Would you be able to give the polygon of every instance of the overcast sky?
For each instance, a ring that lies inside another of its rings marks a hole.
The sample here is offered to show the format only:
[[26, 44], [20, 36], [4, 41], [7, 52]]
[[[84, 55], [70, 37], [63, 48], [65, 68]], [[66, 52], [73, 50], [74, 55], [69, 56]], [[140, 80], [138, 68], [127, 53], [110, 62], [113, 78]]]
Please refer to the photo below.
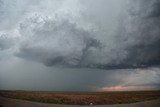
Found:
[[61, 91], [94, 91], [117, 90], [131, 90], [154, 89], [160, 89], [160, 9], [160, 0], [22, 0], [0, 0], [0, 89], [11, 90], [38, 90]]

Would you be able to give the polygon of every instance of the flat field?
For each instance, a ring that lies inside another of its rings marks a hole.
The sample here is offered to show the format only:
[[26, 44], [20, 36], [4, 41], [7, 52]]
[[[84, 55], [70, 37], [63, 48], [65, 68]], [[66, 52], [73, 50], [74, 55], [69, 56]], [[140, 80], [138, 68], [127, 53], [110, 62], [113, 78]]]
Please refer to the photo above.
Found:
[[1, 90], [0, 93], [0, 97], [5, 97], [9, 98], [25, 100], [39, 102], [46, 103], [61, 104], [80, 105], [88, 105], [92, 103], [92, 104], [97, 105], [116, 104], [123, 104], [139, 102], [144, 101], [152, 100], [156, 99], [160, 99], [160, 91], [127, 91], [101, 92], [59, 92], [41, 91], [7, 91]]

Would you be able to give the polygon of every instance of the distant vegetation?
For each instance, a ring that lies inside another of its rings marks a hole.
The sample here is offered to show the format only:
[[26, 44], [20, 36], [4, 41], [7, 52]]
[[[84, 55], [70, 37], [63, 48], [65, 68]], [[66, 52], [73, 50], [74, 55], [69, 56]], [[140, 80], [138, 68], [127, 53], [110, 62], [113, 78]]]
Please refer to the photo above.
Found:
[[160, 91], [130, 91], [112, 92], [54, 92], [36, 91], [0, 91], [0, 96], [5, 97], [19, 99], [33, 101], [46, 103], [63, 104], [71, 104], [86, 105], [91, 104], [91, 103], [95, 105], [110, 104], [115, 104], [130, 103], [144, 101], [149, 100], [156, 99], [160, 98]]

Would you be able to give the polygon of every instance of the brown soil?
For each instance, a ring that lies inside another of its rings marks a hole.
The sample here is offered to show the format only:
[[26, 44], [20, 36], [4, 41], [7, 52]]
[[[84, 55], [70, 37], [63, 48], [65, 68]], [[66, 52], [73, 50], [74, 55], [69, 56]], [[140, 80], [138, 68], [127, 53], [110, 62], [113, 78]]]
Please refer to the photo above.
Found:
[[139, 102], [144, 101], [158, 99], [160, 98], [160, 91], [139, 91], [113, 92], [55, 92], [29, 91], [0, 91], [0, 96], [2, 97], [6, 97], [10, 98], [26, 100], [31, 101], [47, 103], [58, 104], [78, 105], [89, 105], [91, 102], [93, 105], [97, 105], [114, 104], [123, 104]]

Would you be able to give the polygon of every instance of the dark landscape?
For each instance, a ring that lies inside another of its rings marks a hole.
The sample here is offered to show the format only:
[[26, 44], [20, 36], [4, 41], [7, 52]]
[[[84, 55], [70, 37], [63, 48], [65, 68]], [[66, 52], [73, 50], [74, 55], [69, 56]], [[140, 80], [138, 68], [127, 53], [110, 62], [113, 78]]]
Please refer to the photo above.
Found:
[[39, 91], [0, 91], [0, 96], [3, 97], [11, 98], [16, 99], [26, 100], [30, 101], [46, 103], [59, 104], [79, 105], [87, 105], [92, 104], [97, 105], [116, 104], [122, 104], [139, 102], [158, 99], [160, 98], [160, 91], [123, 91], [97, 92], [57, 92]]

